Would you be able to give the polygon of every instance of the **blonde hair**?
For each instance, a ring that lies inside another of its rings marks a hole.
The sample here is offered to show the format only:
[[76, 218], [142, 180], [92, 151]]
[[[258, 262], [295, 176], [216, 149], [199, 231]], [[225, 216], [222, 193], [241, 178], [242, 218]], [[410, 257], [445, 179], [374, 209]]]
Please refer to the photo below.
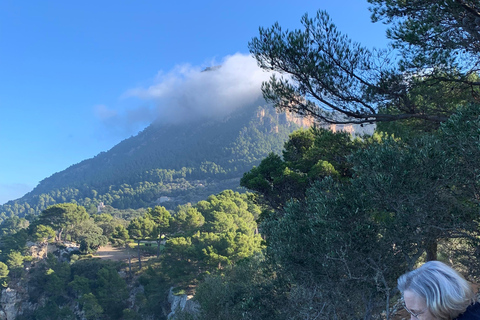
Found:
[[407, 290], [411, 291], [425, 299], [427, 307], [432, 315], [441, 320], [448, 320], [456, 318], [459, 314], [463, 313], [470, 304], [474, 302], [475, 294], [470, 284], [456, 271], [442, 262], [436, 261], [429, 261], [418, 268], [401, 276], [398, 280], [398, 288], [402, 293]]

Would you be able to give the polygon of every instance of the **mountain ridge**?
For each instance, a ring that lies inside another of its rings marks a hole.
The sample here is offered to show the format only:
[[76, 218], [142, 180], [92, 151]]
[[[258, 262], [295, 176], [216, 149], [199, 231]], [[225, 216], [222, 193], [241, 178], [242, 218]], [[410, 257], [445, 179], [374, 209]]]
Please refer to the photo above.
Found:
[[271, 152], [280, 153], [289, 134], [300, 126], [283, 114], [279, 114], [271, 107], [256, 104], [242, 108], [221, 119], [201, 119], [195, 122], [172, 124], [163, 124], [153, 123], [136, 135], [122, 141], [109, 150], [75, 164], [42, 180], [33, 190], [17, 200], [10, 201], [0, 207], [0, 217], [36, 215], [50, 205], [63, 202], [75, 202], [88, 207], [102, 202], [121, 208], [137, 208], [152, 205], [162, 196], [180, 197], [171, 205], [201, 200], [206, 192], [215, 193], [223, 191], [219, 188], [238, 188], [240, 177], [253, 166], [257, 164]]

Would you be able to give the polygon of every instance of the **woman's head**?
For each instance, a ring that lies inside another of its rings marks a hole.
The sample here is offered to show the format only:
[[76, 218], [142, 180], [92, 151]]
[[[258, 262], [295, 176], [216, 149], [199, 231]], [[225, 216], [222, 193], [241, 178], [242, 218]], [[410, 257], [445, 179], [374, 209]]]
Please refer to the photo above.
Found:
[[403, 294], [407, 311], [414, 316], [419, 313], [418, 318], [444, 320], [453, 319], [465, 311], [468, 305], [471, 304], [474, 298], [474, 293], [469, 283], [456, 271], [443, 263], [436, 261], [431, 261], [426, 263], [417, 269], [403, 275], [398, 280], [398, 288]]

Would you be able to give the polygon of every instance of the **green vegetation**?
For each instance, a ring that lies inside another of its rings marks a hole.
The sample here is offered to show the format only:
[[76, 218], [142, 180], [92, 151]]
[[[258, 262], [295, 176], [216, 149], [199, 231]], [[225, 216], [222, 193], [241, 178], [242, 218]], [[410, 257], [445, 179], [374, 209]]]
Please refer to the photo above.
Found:
[[261, 161], [260, 165], [245, 173], [240, 182], [242, 186], [259, 193], [264, 201], [272, 208], [280, 209], [292, 198], [298, 200], [304, 198], [306, 189], [315, 181], [324, 177], [329, 176], [342, 180], [351, 178], [352, 174], [351, 166], [346, 157], [363, 144], [360, 139], [352, 140], [350, 134], [343, 132], [334, 133], [326, 129], [312, 127], [307, 130], [300, 130], [292, 133], [283, 150], [283, 159], [278, 155], [271, 153], [268, 157]]
[[[178, 292], [195, 286], [204, 276], [224, 269], [241, 260], [261, 252], [262, 244], [256, 222], [261, 210], [253, 201], [252, 195], [225, 190], [217, 195], [213, 195], [195, 205], [190, 204], [179, 206], [171, 212], [160, 206], [149, 208], [127, 220], [105, 213], [89, 215], [84, 207], [71, 203], [58, 204], [48, 207], [32, 223], [15, 217], [5, 220], [0, 227], [15, 226], [2, 237], [0, 260], [0, 279], [7, 285], [18, 285], [23, 282], [28, 289], [28, 296], [31, 301], [43, 301], [38, 307], [23, 314], [19, 319], [76, 319], [73, 311], [77, 302], [86, 319], [119, 319], [127, 316], [133, 319], [151, 315], [156, 319], [164, 319], [164, 310], [159, 310], [159, 300], [163, 301], [170, 287], [179, 286]], [[139, 255], [154, 254], [156, 258], [151, 257], [144, 269], [138, 262], [133, 270], [125, 264], [87, 258], [89, 254], [109, 241], [123, 246], [133, 240], [138, 240]], [[57, 257], [50, 253], [43, 259], [31, 256], [29, 241], [35, 241], [37, 246], [51, 246], [62, 247], [65, 240], [77, 243], [78, 249], [65, 256], [61, 254]], [[142, 286], [136, 299], [137, 310], [128, 310], [127, 299], [130, 295], [126, 283], [136, 277]], [[33, 262], [35, 266], [28, 273], [24, 267]], [[145, 244], [157, 243], [157, 248]], [[129, 276], [121, 277], [120, 272]]]
[[[303, 18], [305, 30], [283, 33], [278, 25], [260, 31], [260, 36], [249, 45], [262, 67], [295, 74], [290, 84], [274, 78], [263, 86], [265, 97], [281, 108], [289, 108], [334, 122], [350, 121], [357, 122], [383, 121], [372, 136], [352, 138], [349, 134], [314, 127], [293, 132], [280, 150], [267, 133], [275, 126], [283, 136], [288, 130], [271, 113], [255, 118], [268, 126], [243, 127], [245, 114], [238, 113], [222, 124], [198, 124], [178, 135], [178, 128], [149, 127], [135, 139], [122, 142], [108, 153], [69, 168], [64, 177], [58, 174], [44, 181], [24, 202], [5, 205], [0, 228], [0, 279], [5, 286], [26, 282], [31, 301], [42, 301], [37, 308], [22, 315], [22, 319], [73, 319], [76, 305], [87, 319], [165, 319], [170, 309], [165, 296], [175, 286], [174, 294], [194, 294], [202, 309], [197, 314], [179, 313], [176, 319], [392, 319], [399, 307], [398, 276], [427, 260], [439, 259], [452, 263], [470, 280], [480, 282], [480, 219], [478, 212], [480, 193], [480, 105], [478, 101], [478, 73], [468, 61], [478, 61], [478, 40], [471, 28], [480, 9], [463, 1], [389, 1], [371, 0], [374, 20], [384, 19], [393, 25], [388, 34], [401, 54], [395, 65], [382, 60], [383, 68], [375, 68], [372, 53], [340, 36], [325, 13], [319, 13], [316, 19]], [[177, 195], [196, 184], [206, 189], [222, 179], [238, 182], [238, 175], [246, 170], [239, 184], [256, 193], [239, 193], [228, 189], [190, 203], [185, 201], [172, 208], [151, 205], [160, 194]], [[107, 242], [130, 247], [152, 254], [150, 260], [132, 265], [88, 259], [88, 254]], [[31, 256], [26, 243], [48, 246], [55, 240], [70, 240], [79, 244], [79, 250], [59, 259], [50, 254], [42, 261]], [[158, 148], [146, 142], [171, 129], [175, 147], [187, 143], [186, 151], [171, 150], [158, 140]], [[194, 137], [200, 127], [208, 144], [197, 147]], [[216, 130], [226, 125], [237, 129], [222, 136]], [[75, 201], [43, 207], [50, 201], [56, 202], [67, 197]], [[107, 204], [98, 214], [95, 205], [101, 200]], [[87, 168], [95, 163], [99, 167], [86, 175]], [[24, 266], [36, 263], [28, 274]], [[451, 55], [462, 50], [468, 59], [459, 55]], [[145, 160], [137, 167], [137, 155]], [[325, 105], [337, 113], [326, 113]], [[451, 41], [442, 37], [449, 32]]]
[[470, 1], [455, 1], [437, 2], [429, 0], [408, 1], [388, 0], [369, 0], [372, 5], [373, 21], [382, 20], [392, 25], [386, 35], [393, 40], [393, 47], [398, 51], [369, 49], [351, 40], [339, 32], [326, 12], [320, 10], [313, 19], [306, 14], [302, 18], [302, 29], [284, 31], [278, 23], [269, 28], [260, 28], [260, 34], [249, 43], [250, 51], [263, 69], [278, 72], [262, 85], [263, 97], [277, 108], [311, 116], [319, 120], [331, 123], [360, 123], [404, 121], [432, 129], [445, 120], [455, 111], [456, 105], [451, 102], [463, 100], [472, 101], [478, 98], [478, 21], [479, 7]]
[[33, 302], [41, 297], [46, 300], [43, 306], [30, 313], [22, 315], [19, 319], [62, 319], [66, 315], [71, 319], [76, 319], [73, 313], [73, 306], [77, 300], [87, 319], [120, 319], [126, 304], [126, 298], [128, 297], [127, 284], [119, 275], [120, 265], [98, 260], [90, 260], [78, 261], [71, 265], [66, 262], [60, 263], [54, 255], [50, 255], [42, 265], [34, 269], [33, 273], [30, 277], [28, 285], [29, 295]]
[[[478, 209], [478, 178], [479, 169], [476, 164], [480, 159], [480, 105], [463, 106], [434, 133], [423, 134], [404, 140], [382, 134], [360, 141], [341, 139], [344, 135], [328, 133], [330, 140], [321, 139], [326, 133], [317, 129], [295, 132], [285, 145], [284, 159], [274, 156], [267, 157], [260, 165], [244, 175], [241, 183], [255, 190], [261, 202], [271, 207], [261, 213], [260, 231], [267, 240], [266, 258], [256, 256], [227, 270], [223, 274], [210, 276], [198, 287], [196, 299], [203, 305], [200, 319], [242, 319], [247, 313], [251, 319], [303, 319], [307, 318], [380, 319], [391, 317], [399, 295], [396, 284], [398, 276], [413, 268], [421, 261], [436, 259], [453, 260], [455, 264], [470, 280], [477, 281], [480, 271], [478, 247], [480, 240]], [[319, 161], [330, 170], [314, 175], [309, 175]], [[264, 292], [269, 292], [269, 300], [258, 298]], [[295, 142], [301, 152], [293, 152], [291, 147]], [[341, 141], [336, 148], [332, 141]], [[282, 183], [292, 188], [281, 188]], [[294, 181], [291, 171], [298, 177]], [[324, 147], [321, 141], [329, 141]], [[341, 150], [348, 150], [343, 156]]]
[[[478, 207], [478, 164], [480, 153], [480, 106], [478, 102], [478, 5], [464, 1], [397, 1], [369, 0], [373, 5], [373, 19], [393, 24], [388, 34], [401, 55], [396, 64], [388, 61], [382, 52], [372, 52], [340, 35], [326, 13], [320, 11], [314, 19], [303, 17], [304, 30], [285, 31], [277, 24], [268, 29], [260, 28], [260, 36], [252, 40], [249, 47], [262, 68], [290, 75], [289, 81], [276, 77], [263, 85], [264, 97], [278, 108], [287, 109], [331, 122], [379, 122], [376, 135], [361, 141], [354, 141], [313, 129], [293, 133], [285, 146], [282, 157], [270, 155], [242, 177], [241, 184], [257, 193], [261, 203], [267, 205], [261, 216], [260, 230], [266, 241], [265, 257], [252, 257], [244, 264], [237, 264], [223, 274], [207, 278], [198, 288], [196, 298], [203, 307], [199, 319], [392, 319], [399, 306], [399, 293], [395, 286], [398, 276], [426, 260], [441, 259], [453, 264], [471, 281], [478, 282], [480, 271], [478, 246], [480, 242]], [[269, 293], [269, 301], [259, 298], [260, 293]], [[245, 288], [240, 280], [239, 273], [246, 282]]]
[[0, 218], [4, 219], [11, 216], [26, 217], [37, 215], [51, 205], [68, 202], [84, 206], [90, 214], [96, 213], [96, 207], [100, 202], [118, 209], [135, 209], [155, 206], [160, 197], [168, 197], [168, 201], [162, 204], [172, 211], [178, 204], [194, 203], [223, 190], [238, 188], [238, 181], [244, 172], [249, 170], [271, 152], [279, 154], [284, 142], [292, 131], [299, 127], [285, 119], [285, 115], [277, 115], [273, 109], [254, 106], [245, 108], [234, 113], [223, 121], [198, 122], [167, 126], [154, 123], [136, 136], [123, 141], [107, 152], [103, 152], [93, 158], [74, 165], [63, 171], [43, 180], [34, 190], [20, 199], [8, 203], [0, 207]]

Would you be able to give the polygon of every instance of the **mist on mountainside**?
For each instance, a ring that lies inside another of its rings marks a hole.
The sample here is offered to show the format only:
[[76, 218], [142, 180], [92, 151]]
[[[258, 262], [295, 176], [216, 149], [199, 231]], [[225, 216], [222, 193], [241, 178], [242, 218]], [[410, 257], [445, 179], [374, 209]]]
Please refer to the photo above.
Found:
[[159, 71], [150, 85], [143, 87], [136, 87], [125, 91], [121, 98], [137, 101], [136, 107], [123, 111], [103, 105], [96, 106], [95, 115], [103, 123], [105, 130], [120, 132], [127, 132], [141, 124], [156, 122], [162, 124], [175, 124], [199, 120], [214, 119], [219, 120], [236, 110], [255, 104], [264, 105], [261, 89], [262, 82], [268, 80], [271, 74], [261, 70], [252, 56], [237, 53], [237, 54], [225, 57], [222, 61], [210, 61], [207, 66], [178, 65], [169, 71]]
[[[122, 141], [107, 151], [73, 165], [41, 181], [35, 189], [16, 201], [11, 201], [0, 207], [0, 214], [7, 216], [15, 215], [37, 214], [52, 204], [74, 201], [86, 206], [95, 205], [101, 202], [119, 208], [137, 208], [155, 205], [158, 199], [171, 199], [170, 206], [200, 200], [205, 196], [227, 189], [238, 189], [241, 175], [256, 165], [271, 152], [279, 154], [290, 133], [299, 127], [312, 125], [312, 119], [301, 119], [292, 114], [279, 114], [270, 106], [266, 105], [261, 92], [261, 83], [270, 76], [258, 68], [253, 58], [239, 54], [225, 58], [221, 64], [201, 69], [189, 66], [178, 67], [166, 74], [159, 74], [154, 84], [146, 88], [131, 89], [124, 94], [124, 98], [135, 97], [154, 104], [154, 109], [140, 107], [124, 115], [103, 107], [100, 111], [105, 125], [112, 127], [129, 126], [142, 119], [156, 119], [136, 135]], [[364, 128], [345, 125], [331, 126], [332, 131], [346, 130], [352, 133], [364, 132]]]

